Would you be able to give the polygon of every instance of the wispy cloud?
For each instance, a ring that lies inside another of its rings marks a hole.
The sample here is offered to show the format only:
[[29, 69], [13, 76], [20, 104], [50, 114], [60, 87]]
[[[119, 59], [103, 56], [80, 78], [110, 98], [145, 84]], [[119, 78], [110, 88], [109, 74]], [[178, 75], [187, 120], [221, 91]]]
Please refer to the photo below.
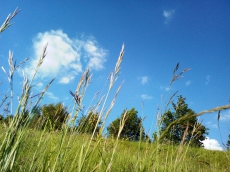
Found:
[[171, 90], [171, 87], [160, 86], [160, 90], [169, 91]]
[[103, 65], [106, 60], [105, 58], [106, 54], [106, 51], [104, 49], [97, 47], [97, 46], [93, 40], [90, 40], [86, 41], [84, 45], [84, 49], [86, 53], [86, 58], [89, 59], [88, 65], [87, 66], [92, 69], [99, 70], [103, 69], [104, 67]]
[[138, 80], [140, 80], [142, 85], [144, 85], [148, 83], [149, 81], [149, 77], [148, 76], [144, 76], [142, 77], [138, 77]]
[[142, 94], [141, 97], [143, 99], [147, 100], [151, 100], [153, 97], [146, 94]]
[[75, 77], [75, 75], [74, 74], [71, 74], [64, 76], [61, 78], [60, 77], [59, 83], [66, 84], [70, 83]]
[[225, 110], [227, 111], [220, 112], [220, 120], [223, 121], [230, 121], [230, 110]]
[[55, 96], [52, 92], [46, 91], [45, 95], [46, 95], [51, 99], [55, 101], [58, 101], [59, 99], [59, 98]]
[[208, 85], [210, 81], [211, 77], [210, 75], [207, 75], [205, 84]]
[[218, 127], [218, 125], [216, 124], [214, 124], [210, 121], [205, 124], [210, 128], [214, 128], [217, 129]]
[[36, 85], [36, 86], [41, 87], [45, 86], [44, 85], [42, 82], [38, 82]]
[[30, 79], [37, 64], [43, 48], [48, 42], [47, 53], [43, 63], [40, 68], [36, 79], [52, 78], [55, 77], [59, 79], [58, 83], [67, 84], [73, 80], [80, 73], [86, 68], [89, 67], [94, 70], [100, 70], [104, 68], [104, 64], [106, 61], [106, 53], [107, 51], [100, 47], [98, 45], [97, 41], [93, 38], [70, 39], [67, 34], [60, 30], [53, 30], [42, 33], [38, 33], [33, 42], [33, 46], [34, 56], [32, 60], [27, 66], [23, 69]]
[[223, 149], [220, 145], [217, 140], [213, 139], [210, 139], [208, 136], [206, 139], [201, 142], [204, 144], [204, 148], [206, 149], [213, 150], [218, 150], [222, 151]]
[[169, 10], [164, 10], [163, 13], [163, 17], [165, 17], [165, 19], [164, 24], [168, 24], [171, 20], [172, 19], [175, 12], [175, 10], [173, 9]]
[[186, 82], [185, 85], [188, 86], [192, 83], [191, 82], [190, 80]]

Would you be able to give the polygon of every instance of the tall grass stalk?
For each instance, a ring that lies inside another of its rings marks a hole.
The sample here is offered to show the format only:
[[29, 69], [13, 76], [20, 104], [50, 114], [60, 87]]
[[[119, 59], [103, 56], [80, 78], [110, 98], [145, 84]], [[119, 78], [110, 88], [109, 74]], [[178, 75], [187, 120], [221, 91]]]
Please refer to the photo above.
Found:
[[[123, 58], [124, 52], [124, 45], [122, 45], [122, 48], [116, 64], [115, 69], [113, 73], [111, 73], [110, 78], [110, 83], [107, 94], [106, 93], [105, 99], [100, 112], [99, 115], [96, 125], [92, 134], [91, 137], [90, 142], [89, 140], [88, 145], [85, 152], [85, 157], [84, 155], [83, 160], [79, 161], [83, 163], [80, 166], [81, 170], [83, 166], [86, 158], [86, 157], [90, 155], [88, 155], [90, 146], [91, 146], [92, 141], [95, 136], [97, 126], [98, 126], [104, 112], [104, 108], [107, 101], [107, 99], [112, 88], [116, 80], [117, 80], [120, 69], [120, 66]], [[116, 93], [114, 98], [111, 103], [109, 108], [108, 109], [104, 119], [102, 123], [102, 126], [100, 127], [99, 138], [98, 142], [100, 142], [100, 138], [102, 135], [104, 129], [105, 123], [110, 112], [113, 107], [117, 96], [121, 88], [121, 86], [120, 85]]]
[[124, 113], [124, 114], [121, 120], [120, 119], [120, 124], [118, 134], [117, 136], [115, 145], [112, 152], [112, 157], [111, 155], [110, 161], [108, 165], [106, 170], [107, 172], [112, 170], [111, 169], [111, 168], [113, 160], [114, 154], [115, 154], [118, 143], [118, 141], [120, 137], [120, 135], [124, 127], [125, 123], [128, 118], [127, 113], [127, 109]]
[[12, 25], [11, 20], [21, 11], [17, 9], [19, 8], [16, 8], [12, 15], [10, 14], [9, 14], [2, 25], [1, 24], [0, 30], [0, 34]]

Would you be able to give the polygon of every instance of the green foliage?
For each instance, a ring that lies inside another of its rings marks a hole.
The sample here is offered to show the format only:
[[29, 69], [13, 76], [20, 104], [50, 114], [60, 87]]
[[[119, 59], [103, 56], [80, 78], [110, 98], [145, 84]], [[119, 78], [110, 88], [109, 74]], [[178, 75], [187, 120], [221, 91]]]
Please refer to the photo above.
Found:
[[0, 123], [3, 122], [4, 118], [4, 116], [0, 114]]
[[227, 144], [227, 150], [230, 150], [230, 135], [230, 133], [228, 137], [229, 139], [229, 141], [228, 139], [226, 146]]
[[[120, 135], [120, 138], [124, 138], [124, 139], [136, 141], [141, 139], [139, 138], [145, 139], [145, 134], [142, 123], [142, 119], [137, 115], [138, 111], [135, 110], [135, 108], [130, 109], [132, 110], [127, 111], [126, 115], [125, 122], [123, 129]], [[117, 137], [118, 135], [119, 130], [121, 121], [121, 118], [122, 120], [125, 113], [125, 110], [121, 115], [121, 117], [113, 121], [107, 128], [109, 136]]]
[[[41, 116], [42, 128], [48, 128], [50, 130], [59, 130], [61, 129], [63, 124], [67, 121], [68, 115], [67, 108], [60, 102], [55, 105], [53, 104], [43, 105], [41, 108], [42, 115]], [[37, 118], [39, 119], [38, 116]], [[35, 117], [36, 119], [36, 116]]]
[[101, 127], [102, 122], [100, 120], [97, 126], [97, 122], [99, 119], [99, 114], [97, 113], [93, 113], [91, 110], [86, 116], [82, 116], [77, 122], [76, 131], [79, 133], [83, 133], [92, 134], [95, 128], [96, 128], [95, 132], [98, 133]]
[[[164, 135], [163, 140], [164, 142], [175, 143], [173, 144], [186, 143], [190, 143], [190, 145], [199, 147], [203, 146], [203, 143], [199, 141], [204, 140], [208, 130], [205, 126], [198, 122], [197, 118], [195, 117], [189, 117], [188, 119], [181, 121], [180, 121], [171, 127], [168, 132]], [[169, 110], [163, 115], [162, 124], [161, 130], [160, 133], [163, 133], [170, 124], [175, 121], [186, 115], [192, 115], [196, 113], [191, 109], [188, 106], [185, 102], [186, 99], [181, 96], [178, 96], [178, 101], [176, 104], [172, 102], [172, 107], [174, 111]]]
[[9, 126], [10, 122], [12, 121], [13, 117], [12, 115], [8, 115], [8, 116], [2, 119], [2, 120], [6, 126]]
[[[29, 126], [30, 128], [41, 129], [41, 126], [43, 126], [42, 123], [42, 112], [41, 107], [36, 107], [30, 115], [31, 115], [31, 120], [30, 118]], [[29, 111], [28, 114], [29, 116]]]

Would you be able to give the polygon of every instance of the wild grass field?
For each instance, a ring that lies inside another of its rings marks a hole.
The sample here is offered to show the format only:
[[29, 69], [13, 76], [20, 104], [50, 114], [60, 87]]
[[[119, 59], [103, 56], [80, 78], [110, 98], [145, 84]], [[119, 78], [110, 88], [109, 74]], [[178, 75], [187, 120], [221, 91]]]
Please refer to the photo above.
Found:
[[[90, 139], [90, 135], [84, 135], [66, 134], [63, 141], [63, 132], [59, 131], [55, 132], [44, 132], [30, 129], [26, 129], [24, 137], [21, 140], [19, 149], [11, 171], [192, 171], [229, 171], [230, 169], [229, 160], [230, 152], [216, 151], [207, 150], [200, 148], [192, 148], [186, 145], [179, 151], [179, 146], [167, 145], [159, 145], [156, 143], [140, 142], [133, 142], [122, 140], [116, 141], [116, 139], [101, 139], [95, 138], [90, 145], [88, 153], [86, 154], [87, 147]], [[6, 130], [2, 125], [1, 132], [1, 142], [4, 138]], [[111, 163], [112, 156], [113, 158]]]
[[[104, 133], [106, 121], [109, 114], [114, 105], [117, 95], [122, 88], [119, 86], [115, 95], [107, 110], [104, 106], [117, 79], [124, 54], [124, 47], [123, 45], [114, 70], [110, 76], [110, 81], [107, 94], [96, 105], [97, 109], [101, 109], [94, 129], [91, 134], [85, 134], [81, 132], [82, 127], [77, 128], [73, 128], [77, 118], [81, 110], [82, 99], [78, 99], [84, 97], [92, 76], [89, 70], [83, 73], [77, 86], [75, 93], [72, 93], [74, 101], [71, 114], [66, 121], [59, 129], [48, 127], [51, 120], [47, 120], [43, 128], [29, 127], [40, 102], [53, 80], [49, 83], [39, 95], [36, 95], [36, 101], [31, 101], [31, 91], [33, 88], [33, 82], [38, 70], [46, 56], [46, 50], [47, 46], [45, 46], [40, 59], [34, 73], [34, 77], [30, 78], [24, 77], [22, 92], [18, 102], [16, 110], [9, 110], [14, 117], [9, 119], [8, 123], [0, 123], [0, 172], [17, 171], [83, 171], [87, 172], [92, 171], [110, 171], [114, 172], [121, 171], [133, 172], [138, 171], [192, 171], [221, 171], [230, 171], [230, 151], [213, 151], [191, 147], [189, 142], [177, 145], [161, 143], [160, 138], [164, 133], [158, 136], [158, 139], [151, 143], [147, 140], [129, 141], [120, 138], [123, 129], [126, 121], [126, 116], [124, 115], [120, 122], [118, 134], [114, 137], [105, 137]], [[7, 102], [13, 103], [13, 76], [15, 72], [26, 60], [16, 66], [11, 53], [8, 60], [10, 70], [9, 75], [4, 68], [2, 68], [8, 78], [10, 89], [10, 93], [1, 97], [1, 106]], [[8, 16], [6, 20], [1, 27], [0, 33], [1, 33], [12, 24], [10, 22], [18, 13], [17, 9], [13, 14]], [[195, 117], [207, 113], [214, 112], [229, 108], [230, 106], [226, 106], [220, 107], [194, 114]], [[185, 116], [171, 123], [172, 125], [192, 117], [185, 114]], [[179, 75], [174, 75], [172, 79], [171, 84], [178, 79]], [[99, 131], [96, 130], [99, 124], [101, 125]], [[175, 67], [174, 74], [178, 67]]]

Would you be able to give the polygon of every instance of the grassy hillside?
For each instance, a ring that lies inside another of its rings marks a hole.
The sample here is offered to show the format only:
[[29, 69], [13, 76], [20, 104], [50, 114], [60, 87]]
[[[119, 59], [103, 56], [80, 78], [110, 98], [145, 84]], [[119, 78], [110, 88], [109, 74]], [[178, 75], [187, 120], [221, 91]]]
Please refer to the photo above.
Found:
[[[155, 143], [139, 142], [133, 142], [122, 140], [116, 141], [115, 139], [111, 139], [94, 138], [87, 154], [87, 147], [90, 141], [90, 135], [77, 135], [73, 133], [67, 133], [63, 138], [63, 132], [59, 131], [55, 132], [46, 132], [28, 129], [26, 129], [25, 134], [22, 139], [17, 157], [13, 166], [12, 171], [107, 171], [105, 170], [112, 171], [229, 171], [230, 169], [229, 156], [230, 158], [230, 152], [216, 151], [212, 151], [201, 148], [190, 148], [185, 145], [179, 149], [179, 146], [161, 145]], [[4, 133], [7, 129], [2, 126], [1, 131], [1, 142], [4, 137]], [[111, 163], [112, 156], [113, 158]]]

